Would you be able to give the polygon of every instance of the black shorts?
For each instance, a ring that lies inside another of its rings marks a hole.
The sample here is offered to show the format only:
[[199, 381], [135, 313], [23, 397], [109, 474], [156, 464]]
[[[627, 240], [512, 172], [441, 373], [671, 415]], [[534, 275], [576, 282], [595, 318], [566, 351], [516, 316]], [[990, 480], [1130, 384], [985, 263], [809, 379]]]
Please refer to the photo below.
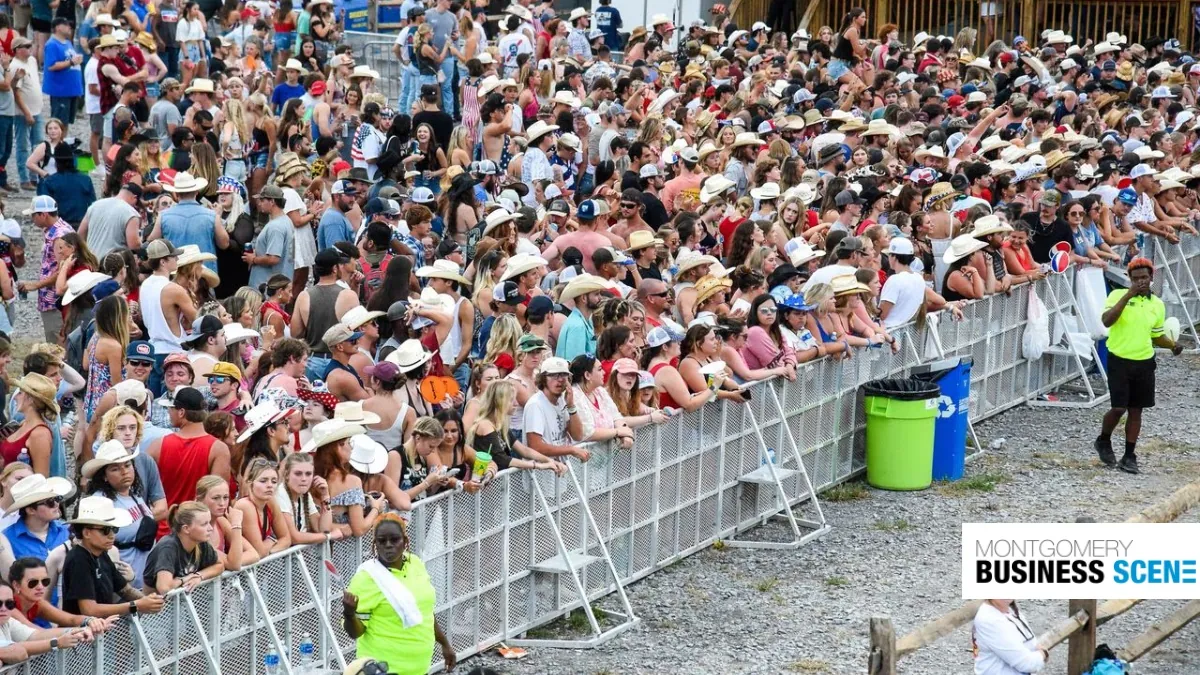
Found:
[[1155, 379], [1156, 361], [1154, 357], [1144, 360], [1128, 360], [1109, 353], [1107, 373], [1111, 408], [1150, 408], [1155, 406]]
[[44, 19], [33, 17], [30, 21], [30, 26], [34, 32], [49, 34], [52, 32], [52, 22]]

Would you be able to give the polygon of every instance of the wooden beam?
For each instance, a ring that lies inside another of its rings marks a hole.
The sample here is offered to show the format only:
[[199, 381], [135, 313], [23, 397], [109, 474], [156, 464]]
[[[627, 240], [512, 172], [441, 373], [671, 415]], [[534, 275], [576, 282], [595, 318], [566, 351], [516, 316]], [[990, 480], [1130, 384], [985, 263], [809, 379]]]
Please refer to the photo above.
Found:
[[1076, 633], [1072, 634], [1068, 642], [1067, 669], [1068, 675], [1081, 675], [1090, 668], [1094, 658], [1096, 643], [1096, 630], [1097, 600], [1070, 600], [1069, 605], [1069, 612], [1074, 615], [1081, 611], [1087, 613], [1087, 621]]
[[1135, 661], [1147, 653], [1200, 615], [1200, 600], [1192, 600], [1167, 617], [1153, 624], [1148, 630], [1136, 637], [1123, 649], [1117, 652], [1118, 657], [1129, 662]]
[[1160, 523], [1171, 522], [1190, 509], [1200, 503], [1200, 481], [1195, 481], [1182, 487], [1165, 500], [1146, 509], [1125, 521], [1127, 523]]
[[811, 21], [816, 11], [822, 3], [822, 0], [809, 0], [808, 5], [800, 21], [798, 28], [807, 30], [807, 28]]
[[1131, 609], [1143, 600], [1138, 599], [1132, 600], [1111, 600], [1106, 602], [1098, 607], [1096, 617], [1096, 622], [1097, 626], [1101, 626]]
[[868, 668], [868, 675], [896, 675], [896, 665], [897, 661], [895, 632], [891, 619], [887, 617], [873, 617], [869, 620], [870, 640], [871, 645]]
[[948, 635], [959, 627], [973, 620], [975, 614], [978, 610], [981, 600], [971, 600], [930, 622], [925, 623], [910, 633], [897, 640], [897, 658], [902, 657], [938, 640]]
[[1066, 619], [1040, 636], [1037, 641], [1037, 647], [1049, 650], [1066, 640], [1083, 626], [1089, 619], [1087, 612], [1083, 610], [1079, 610]]

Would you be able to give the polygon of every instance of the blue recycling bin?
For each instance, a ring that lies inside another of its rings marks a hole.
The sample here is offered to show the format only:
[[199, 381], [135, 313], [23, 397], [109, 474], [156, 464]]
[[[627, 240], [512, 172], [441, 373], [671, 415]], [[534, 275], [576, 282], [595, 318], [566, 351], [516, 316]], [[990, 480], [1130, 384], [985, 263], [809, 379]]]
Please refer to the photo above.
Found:
[[971, 369], [973, 360], [969, 357], [955, 357], [913, 368], [910, 372], [911, 377], [922, 380], [937, 383], [942, 391], [938, 402], [939, 414], [935, 421], [932, 480], [958, 480], [963, 476], [968, 425]]

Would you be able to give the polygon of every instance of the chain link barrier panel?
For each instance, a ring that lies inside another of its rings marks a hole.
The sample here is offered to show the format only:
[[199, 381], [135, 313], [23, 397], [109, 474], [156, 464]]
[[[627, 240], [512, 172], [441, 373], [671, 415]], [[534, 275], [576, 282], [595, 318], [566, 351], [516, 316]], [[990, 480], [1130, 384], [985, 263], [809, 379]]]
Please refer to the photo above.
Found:
[[[865, 349], [840, 362], [826, 358], [800, 365], [796, 382], [777, 379], [756, 384], [747, 404], [713, 403], [659, 425], [641, 428], [632, 451], [595, 446], [589, 463], [569, 462], [571, 474], [560, 479], [547, 472], [503, 471], [479, 493], [447, 492], [418, 502], [409, 516], [410, 548], [424, 560], [437, 594], [436, 616], [461, 658], [523, 635], [715, 543], [756, 529], [780, 509], [778, 489], [738, 480], [763, 465], [764, 445], [775, 449], [777, 468], [795, 470], [801, 460], [816, 492], [846, 480], [865, 470], [865, 422], [859, 386], [876, 378], [902, 377], [915, 365], [949, 356], [973, 357], [970, 420], [978, 421], [1035, 398], [1080, 376], [1075, 357], [1049, 351], [1035, 362], [1026, 360], [1021, 353], [1030, 293], [1036, 291], [1049, 310], [1051, 326], [1074, 312], [1071, 272], [966, 305], [960, 322], [943, 313], [931, 315], [926, 326], [907, 325], [894, 331], [901, 349]], [[189, 594], [172, 593], [163, 612], [128, 619], [91, 645], [41, 656], [1, 672], [6, 675], [172, 674], [251, 675], [261, 671], [265, 653], [280, 650], [282, 673], [293, 674], [299, 640], [307, 633], [317, 644], [318, 663], [336, 673], [354, 656], [354, 643], [341, 628], [341, 594], [371, 545], [360, 538], [287, 550], [202, 585]], [[791, 507], [814, 498], [797, 471], [780, 481]], [[580, 582], [552, 566], [568, 551]], [[1182, 265], [1196, 264], [1198, 246]], [[441, 668], [440, 650], [430, 668]], [[800, 453], [791, 450], [789, 431]]]

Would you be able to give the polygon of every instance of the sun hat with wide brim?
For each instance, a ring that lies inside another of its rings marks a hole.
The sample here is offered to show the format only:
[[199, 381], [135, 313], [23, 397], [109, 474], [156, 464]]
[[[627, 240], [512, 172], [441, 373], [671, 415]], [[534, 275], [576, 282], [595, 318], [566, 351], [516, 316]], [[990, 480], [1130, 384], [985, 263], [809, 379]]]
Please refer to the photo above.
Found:
[[505, 271], [501, 278], [501, 281], [506, 281], [517, 277], [529, 271], [550, 265], [545, 259], [537, 255], [531, 254], [516, 254], [508, 259]]
[[66, 522], [70, 524], [88, 526], [122, 528], [132, 524], [133, 520], [132, 516], [127, 509], [116, 507], [112, 500], [102, 495], [91, 495], [80, 500], [77, 517]]
[[363, 474], [372, 475], [382, 473], [388, 464], [388, 450], [380, 443], [364, 434], [351, 437], [351, 455], [348, 463], [355, 469]]
[[576, 276], [569, 281], [559, 296], [561, 300], [570, 300], [585, 294], [598, 291], [606, 291], [610, 288], [607, 282], [601, 277], [587, 273], [583, 273]]
[[211, 253], [201, 251], [198, 245], [190, 244], [178, 246], [178, 266], [182, 267], [189, 264], [214, 261], [218, 258]]
[[65, 305], [71, 304], [77, 298], [86, 293], [91, 291], [96, 285], [105, 280], [112, 279], [109, 275], [97, 272], [85, 270], [76, 273], [68, 279], [68, 288], [62, 299], [62, 304]]
[[94, 454], [94, 458], [84, 463], [81, 470], [83, 477], [90, 478], [103, 468], [115, 464], [121, 464], [131, 461], [139, 455], [140, 451], [135, 448], [132, 452], [126, 449], [119, 440], [111, 440], [99, 445]]
[[432, 355], [421, 344], [418, 340], [410, 339], [402, 343], [398, 348], [388, 355], [385, 359], [398, 367], [401, 373], [408, 373], [429, 361]]
[[336, 418], [319, 423], [312, 428], [312, 438], [300, 448], [301, 452], [311, 453], [328, 444], [350, 438], [354, 436], [366, 433], [366, 429], [361, 425], [347, 422]]
[[701, 265], [711, 265], [719, 262], [715, 257], [702, 254], [693, 251], [681, 255], [676, 261], [677, 271], [677, 275], [682, 274], [692, 269]]
[[175, 193], [194, 193], [203, 191], [208, 185], [207, 179], [196, 177], [187, 172], [181, 172], [176, 174], [173, 184], [165, 184], [162, 186], [164, 191]]
[[843, 296], [861, 293], [870, 293], [870, 288], [856, 279], [855, 275], [850, 274], [836, 276], [830, 280], [830, 284], [836, 296]]
[[58, 415], [60, 409], [56, 399], [57, 387], [51, 379], [34, 371], [26, 374], [16, 382], [16, 386], [24, 393], [36, 399]]
[[943, 253], [943, 262], [947, 264], [951, 264], [976, 252], [986, 247], [987, 243], [981, 239], [977, 238], [973, 235], [969, 233], [957, 236], [951, 242], [951, 246]]
[[927, 211], [933, 206], [943, 201], [955, 197], [958, 193], [949, 182], [941, 182], [935, 184], [924, 201], [924, 207]]
[[334, 419], [339, 419], [346, 422], [354, 424], [365, 425], [377, 424], [381, 422], [381, 418], [376, 413], [364, 410], [361, 401], [344, 401], [337, 404], [334, 411]]
[[978, 238], [985, 237], [994, 234], [1012, 232], [1013, 228], [1009, 225], [1001, 221], [998, 215], [988, 215], [979, 218], [975, 221], [971, 236]]
[[55, 498], [66, 499], [75, 493], [75, 486], [65, 478], [55, 477], [47, 477], [35, 473], [23, 478], [10, 488], [13, 499], [12, 505], [5, 510], [5, 515], [15, 513], [25, 507], [47, 499]]

